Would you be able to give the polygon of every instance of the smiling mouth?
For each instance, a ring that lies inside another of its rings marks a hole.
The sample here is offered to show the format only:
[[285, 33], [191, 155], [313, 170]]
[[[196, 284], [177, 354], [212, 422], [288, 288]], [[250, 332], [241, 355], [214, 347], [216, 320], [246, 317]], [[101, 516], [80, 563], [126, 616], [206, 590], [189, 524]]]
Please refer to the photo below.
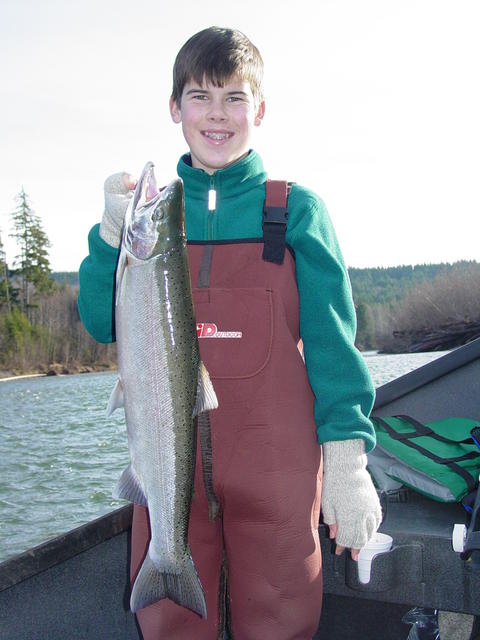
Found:
[[202, 131], [202, 135], [207, 138], [214, 141], [223, 141], [228, 139], [232, 137], [234, 134], [230, 132], [222, 132], [206, 131]]

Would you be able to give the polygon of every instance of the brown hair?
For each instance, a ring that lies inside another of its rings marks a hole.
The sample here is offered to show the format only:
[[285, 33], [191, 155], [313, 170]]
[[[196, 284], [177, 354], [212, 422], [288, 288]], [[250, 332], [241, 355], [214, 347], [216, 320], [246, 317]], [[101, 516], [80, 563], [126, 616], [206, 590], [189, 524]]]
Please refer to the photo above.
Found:
[[219, 87], [223, 87], [226, 82], [236, 77], [249, 82], [254, 98], [257, 105], [263, 98], [262, 86], [263, 76], [263, 61], [258, 50], [242, 32], [232, 29], [216, 27], [209, 27], [192, 36], [182, 47], [178, 53], [173, 68], [173, 81], [172, 98], [179, 106], [185, 84], [192, 79], [200, 85], [205, 81]]

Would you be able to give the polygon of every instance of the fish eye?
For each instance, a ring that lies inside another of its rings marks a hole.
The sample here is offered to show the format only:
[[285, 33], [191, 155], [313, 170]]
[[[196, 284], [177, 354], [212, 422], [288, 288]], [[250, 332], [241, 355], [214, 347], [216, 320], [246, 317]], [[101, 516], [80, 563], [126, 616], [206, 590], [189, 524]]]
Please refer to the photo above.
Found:
[[152, 222], [154, 222], [160, 220], [164, 217], [164, 208], [160, 205], [153, 210], [151, 217]]

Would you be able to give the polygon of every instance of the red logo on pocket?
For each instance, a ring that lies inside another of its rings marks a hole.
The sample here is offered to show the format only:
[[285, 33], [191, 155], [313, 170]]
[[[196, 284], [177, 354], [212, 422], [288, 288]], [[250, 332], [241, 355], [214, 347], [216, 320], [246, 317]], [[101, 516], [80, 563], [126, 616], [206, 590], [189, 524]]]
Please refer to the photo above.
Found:
[[217, 325], [213, 323], [197, 323], [196, 325], [198, 338], [242, 338], [242, 331], [219, 331]]
[[217, 326], [213, 323], [197, 323], [197, 334], [198, 338], [207, 338], [214, 337], [218, 331]]

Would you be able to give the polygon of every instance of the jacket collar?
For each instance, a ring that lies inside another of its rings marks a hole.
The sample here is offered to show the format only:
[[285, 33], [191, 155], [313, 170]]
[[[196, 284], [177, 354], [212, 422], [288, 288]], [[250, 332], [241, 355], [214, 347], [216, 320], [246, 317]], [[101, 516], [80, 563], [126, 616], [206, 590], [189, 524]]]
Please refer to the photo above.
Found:
[[192, 168], [190, 154], [183, 155], [178, 162], [177, 169], [178, 175], [184, 182], [186, 196], [197, 199], [198, 198], [204, 200], [209, 189], [214, 189], [222, 194], [224, 198], [238, 197], [255, 187], [264, 183], [267, 177], [261, 158], [254, 150], [250, 150], [247, 156], [241, 160], [225, 168], [219, 170], [210, 175], [202, 169]]

